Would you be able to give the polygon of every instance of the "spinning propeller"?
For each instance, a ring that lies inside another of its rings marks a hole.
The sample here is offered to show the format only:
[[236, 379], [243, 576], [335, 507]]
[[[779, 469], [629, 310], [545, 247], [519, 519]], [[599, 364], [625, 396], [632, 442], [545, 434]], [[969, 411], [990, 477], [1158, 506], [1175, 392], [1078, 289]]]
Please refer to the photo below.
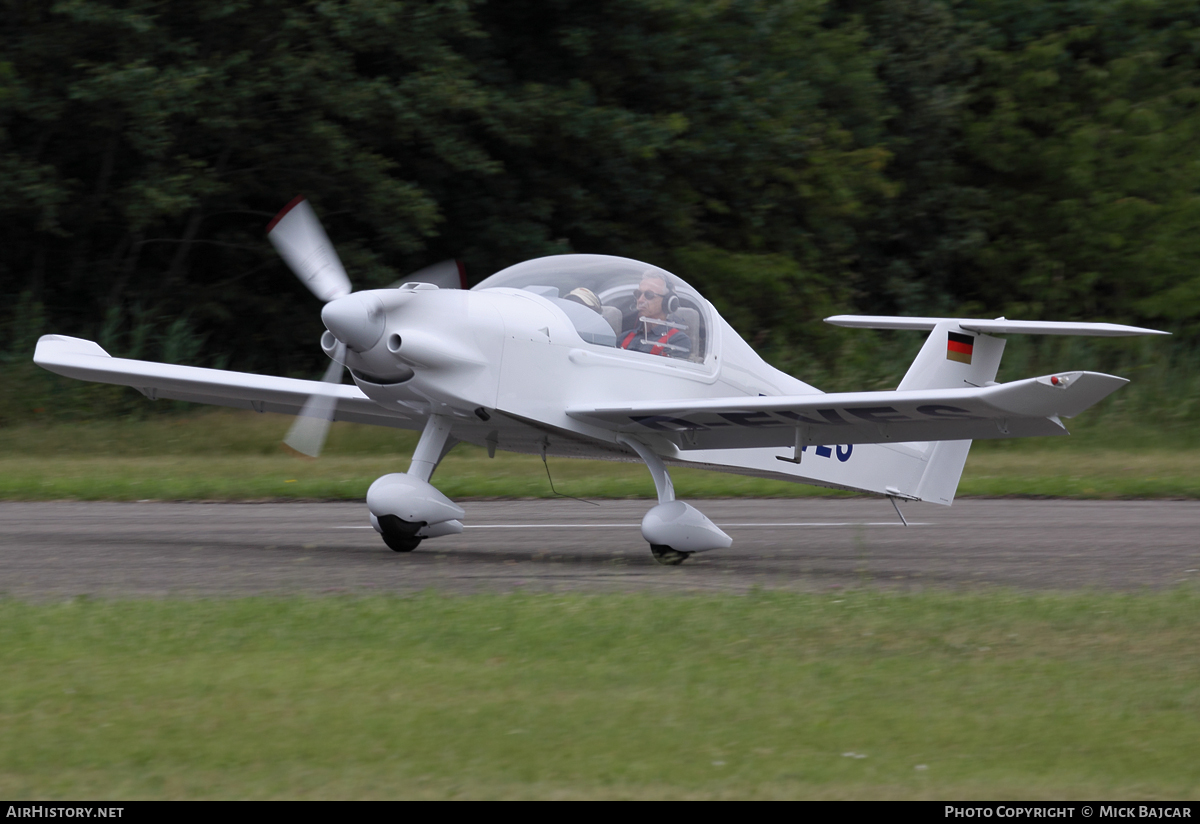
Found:
[[[334, 249], [310, 204], [302, 197], [296, 197], [267, 226], [267, 236], [289, 267], [314, 295], [326, 303], [352, 294], [351, 283]], [[284, 440], [285, 444], [296, 452], [315, 458], [321, 451], [336, 409], [336, 397], [316, 394], [311, 396], [302, 408]], [[332, 361], [321, 381], [338, 385], [342, 382], [347, 345], [339, 339], [331, 356]]]
[[[333, 246], [308, 201], [300, 195], [281, 210], [267, 227], [267, 236], [289, 267], [314, 295], [325, 303], [321, 318], [337, 343], [331, 350], [326, 344], [325, 349], [333, 361], [321, 380], [326, 383], [341, 384], [348, 350], [359, 352], [372, 348], [382, 334], [385, 320], [383, 307], [378, 298], [366, 293], [354, 294], [351, 283]], [[307, 400], [283, 442], [294, 451], [315, 458], [321, 451], [336, 411], [337, 398], [332, 395], [314, 394]], [[467, 288], [462, 263], [450, 260], [421, 269], [401, 282], [431, 282], [442, 288]]]
[[306, 286], [324, 303], [349, 294], [353, 291], [349, 279], [330, 241], [308, 201], [301, 196], [294, 199], [267, 226], [267, 236], [287, 264]]

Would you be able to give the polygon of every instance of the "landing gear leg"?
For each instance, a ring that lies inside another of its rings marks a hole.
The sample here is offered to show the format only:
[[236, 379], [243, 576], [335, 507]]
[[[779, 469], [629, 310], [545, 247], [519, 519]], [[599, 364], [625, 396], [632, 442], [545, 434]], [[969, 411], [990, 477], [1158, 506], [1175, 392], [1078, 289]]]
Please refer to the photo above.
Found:
[[434, 471], [444, 456], [458, 441], [450, 436], [452, 424], [451, 416], [443, 414], [430, 414], [413, 454], [407, 474], [429, 483]]

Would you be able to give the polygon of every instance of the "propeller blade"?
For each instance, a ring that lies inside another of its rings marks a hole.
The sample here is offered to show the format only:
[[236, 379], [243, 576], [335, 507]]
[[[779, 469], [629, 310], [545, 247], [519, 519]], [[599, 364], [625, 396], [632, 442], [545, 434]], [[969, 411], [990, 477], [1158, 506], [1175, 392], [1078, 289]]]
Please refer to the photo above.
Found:
[[[302, 408], [284, 440], [285, 445], [296, 452], [315, 458], [320, 455], [336, 410], [337, 398], [321, 395], [312, 395]], [[322, 379], [323, 382], [337, 384], [341, 383], [346, 352], [346, 345], [339, 343], [334, 355], [333, 360]]]
[[465, 267], [461, 261], [451, 259], [433, 264], [423, 268], [396, 282], [392, 286], [397, 287], [410, 282], [432, 283], [443, 289], [467, 289], [467, 284]]
[[267, 235], [272, 244], [297, 276], [319, 299], [326, 302], [351, 293], [352, 289], [350, 281], [330, 241], [310, 204], [302, 197], [296, 197], [267, 226]]

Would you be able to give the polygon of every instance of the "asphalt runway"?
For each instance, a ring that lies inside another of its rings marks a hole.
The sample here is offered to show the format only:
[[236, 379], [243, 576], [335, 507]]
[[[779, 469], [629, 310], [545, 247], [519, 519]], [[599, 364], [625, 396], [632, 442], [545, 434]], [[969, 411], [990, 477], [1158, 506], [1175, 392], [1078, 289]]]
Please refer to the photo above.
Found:
[[313, 593], [541, 591], [745, 592], [753, 587], [813, 591], [852, 587], [910, 588], [1003, 586], [1025, 589], [1130, 589], [1167, 587], [1200, 580], [1200, 502], [1147, 501], [1123, 502], [1000, 500], [963, 500], [948, 508], [920, 503], [902, 507], [912, 526], [901, 526], [890, 504], [880, 499], [726, 500], [693, 502], [735, 539], [733, 548], [695, 555], [679, 568], [655, 564], [639, 532], [640, 519], [653, 501], [602, 501], [599, 506], [561, 500], [465, 502], [468, 527], [463, 534], [426, 541], [413, 553], [392, 553], [366, 523], [366, 507], [360, 503], [223, 504], [211, 503], [0, 503], [0, 595], [38, 599], [90, 595], [104, 597], [228, 596], [262, 593]]

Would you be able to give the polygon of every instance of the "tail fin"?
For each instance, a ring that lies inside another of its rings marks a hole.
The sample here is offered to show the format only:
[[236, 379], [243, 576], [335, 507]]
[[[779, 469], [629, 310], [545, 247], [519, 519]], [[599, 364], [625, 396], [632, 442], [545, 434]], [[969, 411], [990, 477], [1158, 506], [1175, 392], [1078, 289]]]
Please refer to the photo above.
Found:
[[933, 328], [925, 343], [897, 388], [901, 390], [941, 389], [987, 386], [995, 381], [1006, 340], [966, 331], [955, 320], [941, 320]]
[[[898, 390], [946, 389], [994, 384], [1006, 341], [992, 334], [1038, 334], [1104, 336], [1159, 335], [1168, 333], [1136, 327], [1104, 323], [1056, 322], [936, 318], [841, 315], [827, 318], [826, 322], [839, 326], [856, 328], [930, 330], [928, 338], [899, 385]], [[972, 441], [962, 440], [907, 445], [924, 453], [924, 466], [914, 484], [910, 474], [907, 488], [889, 485], [887, 494], [949, 505], [953, 501]]]
[[926, 462], [913, 495], [917, 499], [945, 505], [952, 505], [972, 442], [971, 440], [930, 442], [926, 444]]

